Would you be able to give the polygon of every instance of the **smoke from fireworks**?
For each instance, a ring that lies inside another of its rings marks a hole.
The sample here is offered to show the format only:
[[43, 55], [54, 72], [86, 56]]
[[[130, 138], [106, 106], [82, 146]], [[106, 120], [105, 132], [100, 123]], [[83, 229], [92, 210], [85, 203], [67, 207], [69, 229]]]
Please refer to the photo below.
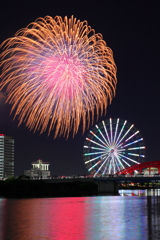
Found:
[[1, 46], [3, 50], [1, 55], [2, 61], [1, 65], [2, 69], [1, 79], [2, 77], [1, 89], [5, 87], [8, 94], [7, 100], [12, 106], [11, 112], [14, 112], [14, 117], [18, 116], [19, 121], [19, 125], [23, 122], [31, 129], [38, 130], [41, 132], [54, 130], [54, 136], [61, 135], [68, 137], [69, 132], [73, 130], [73, 136], [77, 133], [80, 123], [83, 122], [83, 131], [88, 127], [96, 114], [97, 118], [101, 115], [106, 112], [107, 105], [111, 102], [115, 94], [116, 82], [116, 67], [111, 49], [107, 47], [106, 43], [103, 39], [101, 34], [95, 34], [95, 31], [88, 25], [87, 21], [81, 22], [72, 16], [71, 18], [64, 17], [64, 21], [59, 15], [54, 18], [47, 16], [44, 18], [39, 18], [25, 28], [19, 30], [14, 37], [4, 41]]

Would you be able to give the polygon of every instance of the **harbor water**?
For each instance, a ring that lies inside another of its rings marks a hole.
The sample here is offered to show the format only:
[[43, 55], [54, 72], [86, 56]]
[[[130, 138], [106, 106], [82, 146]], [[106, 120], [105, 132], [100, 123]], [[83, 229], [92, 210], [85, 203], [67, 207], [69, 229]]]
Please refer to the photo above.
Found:
[[144, 240], [151, 239], [156, 240], [160, 239], [160, 190], [156, 189], [157, 190], [120, 190], [118, 196], [104, 196], [82, 197], [50, 198], [38, 198], [14, 199], [0, 198], [0, 240], [38, 240], [42, 239], [53, 240], [114, 240]]

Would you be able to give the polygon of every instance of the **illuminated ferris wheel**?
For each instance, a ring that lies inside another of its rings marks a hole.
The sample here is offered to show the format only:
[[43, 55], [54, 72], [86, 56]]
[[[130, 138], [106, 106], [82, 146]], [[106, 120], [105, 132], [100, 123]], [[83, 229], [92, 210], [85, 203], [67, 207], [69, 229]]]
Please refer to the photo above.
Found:
[[121, 170], [133, 165], [143, 162], [143, 158], [145, 157], [145, 148], [144, 143], [139, 131], [135, 128], [134, 124], [130, 124], [125, 120], [118, 119], [114, 119], [110, 118], [109, 120], [103, 121], [98, 125], [95, 125], [92, 131], [90, 131], [86, 139], [84, 146], [84, 152], [83, 154], [84, 158], [84, 162], [89, 173], [95, 175], [93, 176], [100, 175], [105, 175], [114, 174]]

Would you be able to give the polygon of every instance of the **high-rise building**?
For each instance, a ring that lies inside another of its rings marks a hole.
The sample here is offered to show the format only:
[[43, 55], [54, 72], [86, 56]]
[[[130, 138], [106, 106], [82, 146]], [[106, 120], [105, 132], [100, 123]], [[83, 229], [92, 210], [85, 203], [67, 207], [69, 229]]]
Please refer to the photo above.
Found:
[[7, 178], [13, 176], [14, 176], [14, 138], [13, 138], [9, 136], [5, 136], [4, 134], [0, 134], [0, 178]]

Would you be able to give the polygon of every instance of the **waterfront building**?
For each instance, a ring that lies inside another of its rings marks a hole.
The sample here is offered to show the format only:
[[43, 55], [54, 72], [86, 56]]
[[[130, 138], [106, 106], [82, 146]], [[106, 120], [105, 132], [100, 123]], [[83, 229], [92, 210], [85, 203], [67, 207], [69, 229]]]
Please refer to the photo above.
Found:
[[152, 167], [148, 168], [143, 169], [143, 171], [142, 171], [144, 175], [152, 175], [159, 174], [158, 170], [159, 169], [155, 167]]
[[8, 178], [14, 176], [14, 138], [10, 136], [5, 136], [4, 134], [0, 134], [0, 179], [4, 178]]
[[24, 171], [24, 175], [28, 176], [32, 178], [38, 177], [39, 178], [46, 178], [50, 177], [49, 164], [50, 166], [49, 162], [44, 162], [40, 159], [39, 159], [35, 162], [30, 163], [32, 164], [32, 168], [30, 170], [26, 170]]

